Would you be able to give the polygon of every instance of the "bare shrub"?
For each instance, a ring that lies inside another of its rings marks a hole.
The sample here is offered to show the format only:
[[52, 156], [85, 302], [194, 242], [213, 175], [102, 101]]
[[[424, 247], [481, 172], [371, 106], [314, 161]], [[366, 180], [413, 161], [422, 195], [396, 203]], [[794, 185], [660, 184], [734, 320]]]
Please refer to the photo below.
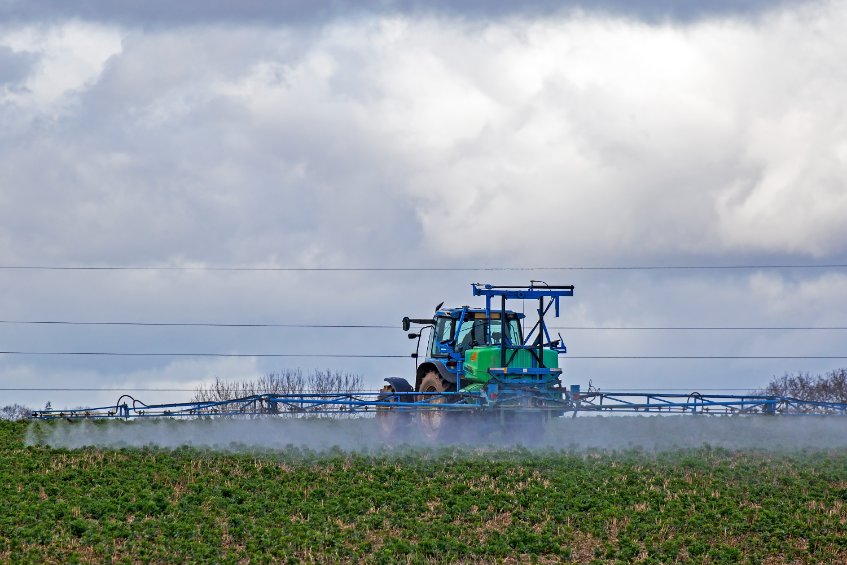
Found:
[[787, 373], [780, 377], [776, 377], [768, 384], [764, 390], [758, 392], [762, 394], [795, 398], [803, 401], [847, 403], [847, 369], [841, 368], [830, 371], [824, 375], [812, 376], [809, 372], [792, 374]]
[[264, 393], [283, 394], [290, 394], [302, 392], [306, 389], [306, 380], [301, 372], [298, 368], [297, 370], [287, 370], [266, 374], [258, 379], [257, 384], [258, 394]]
[[20, 404], [12, 404], [0, 408], [0, 420], [13, 421], [23, 420], [30, 418], [32, 414], [32, 410]]
[[[268, 394], [302, 394], [315, 393], [320, 394], [343, 393], [351, 393], [363, 390], [361, 375], [347, 372], [326, 370], [316, 370], [305, 376], [300, 369], [287, 369], [276, 372], [269, 373], [254, 380], [224, 380], [217, 378], [209, 385], [202, 385], [196, 390], [192, 402], [210, 402], [215, 403]], [[258, 398], [255, 402], [243, 406], [248, 410], [267, 413], [275, 413], [282, 410], [274, 399]], [[203, 413], [213, 413], [215, 409], [206, 409]], [[320, 407], [314, 410], [320, 412]]]
[[306, 392], [307, 386], [307, 380], [299, 369], [295, 370], [286, 370], [267, 374], [255, 380], [225, 380], [218, 378], [211, 384], [207, 386], [201, 385], [196, 391], [193, 400], [199, 402], [215, 402], [226, 401], [244, 397], [268, 393], [275, 394], [288, 394]]
[[319, 393], [352, 392], [362, 390], [362, 383], [361, 376], [353, 373], [327, 370], [323, 371], [317, 370], [309, 375], [309, 392]]

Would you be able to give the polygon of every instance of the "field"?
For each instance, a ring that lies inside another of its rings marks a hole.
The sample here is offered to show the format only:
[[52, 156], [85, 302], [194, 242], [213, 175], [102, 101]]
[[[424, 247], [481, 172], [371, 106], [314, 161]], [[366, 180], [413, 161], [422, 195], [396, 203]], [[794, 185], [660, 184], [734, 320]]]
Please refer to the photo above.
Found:
[[847, 562], [847, 450], [831, 450], [786, 454], [706, 448], [668, 452], [532, 451], [520, 448], [495, 450], [453, 448], [356, 453], [330, 449], [319, 453], [296, 448], [238, 453], [183, 448], [65, 449], [25, 445], [27, 423], [0, 423], [0, 559], [15, 562], [125, 562], [368, 561], [377, 562], [490, 561], [707, 562]]

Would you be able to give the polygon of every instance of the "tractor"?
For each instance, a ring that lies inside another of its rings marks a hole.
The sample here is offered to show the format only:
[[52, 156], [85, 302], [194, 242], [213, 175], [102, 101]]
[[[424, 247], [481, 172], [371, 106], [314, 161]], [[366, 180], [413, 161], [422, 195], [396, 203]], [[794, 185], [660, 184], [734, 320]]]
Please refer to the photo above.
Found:
[[[560, 381], [559, 355], [567, 352], [561, 336], [552, 341], [544, 319], [552, 307], [559, 316], [559, 297], [573, 296], [574, 286], [551, 286], [534, 281], [528, 286], [500, 286], [472, 284], [473, 295], [485, 297], [485, 306], [473, 308], [469, 306], [445, 308], [439, 303], [432, 318], [402, 318], [402, 329], [408, 333], [413, 324], [420, 327], [407, 336], [417, 341], [416, 352], [411, 355], [417, 360], [414, 383], [402, 377], [388, 377], [379, 398], [384, 404], [377, 414], [383, 434], [391, 435], [407, 432], [413, 420], [417, 420], [419, 430], [426, 439], [432, 440], [455, 436], [462, 426], [449, 423], [462, 421], [459, 415], [485, 408], [504, 422], [518, 417], [544, 419], [561, 413], [570, 400]], [[537, 306], [538, 321], [525, 333], [525, 313], [507, 309], [508, 300], [530, 301]], [[421, 355], [421, 339], [428, 330], [429, 337], [425, 352]]]

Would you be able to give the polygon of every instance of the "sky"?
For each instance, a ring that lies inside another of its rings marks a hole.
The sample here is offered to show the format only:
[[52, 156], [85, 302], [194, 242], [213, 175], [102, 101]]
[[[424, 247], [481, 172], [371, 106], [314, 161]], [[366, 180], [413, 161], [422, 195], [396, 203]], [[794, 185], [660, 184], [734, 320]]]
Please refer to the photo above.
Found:
[[[847, 1], [785, 1], [417, 2], [413, 1], [238, 3], [208, 1], [124, 3], [0, 0], [0, 267], [0, 320], [10, 321], [73, 321], [346, 324], [397, 325], [403, 316], [429, 316], [436, 304], [475, 305], [469, 283], [526, 284], [532, 279], [576, 286], [554, 327], [847, 327], [847, 268], [809, 268], [584, 270], [564, 267], [847, 265], [847, 35]], [[846, 330], [621, 330], [561, 329], [571, 357], [563, 356], [564, 382], [610, 389], [758, 388], [787, 371], [824, 372], [847, 364], [847, 359], [579, 359], [583, 356], [847, 356]], [[39, 352], [180, 352], [407, 355], [414, 347], [399, 328], [229, 328], [0, 324], [0, 350]], [[135, 357], [0, 355], [0, 388], [194, 388], [213, 379], [249, 379], [284, 368], [325, 368], [359, 373], [376, 390], [385, 376], [414, 376], [412, 358]], [[75, 406], [113, 402], [119, 391], [0, 391], [0, 404]], [[400, 271], [33, 270], [19, 266], [86, 267], [132, 266], [417, 269]], [[146, 401], [186, 400], [192, 393], [139, 391], [136, 396]], [[532, 267], [523, 271], [472, 270]]]

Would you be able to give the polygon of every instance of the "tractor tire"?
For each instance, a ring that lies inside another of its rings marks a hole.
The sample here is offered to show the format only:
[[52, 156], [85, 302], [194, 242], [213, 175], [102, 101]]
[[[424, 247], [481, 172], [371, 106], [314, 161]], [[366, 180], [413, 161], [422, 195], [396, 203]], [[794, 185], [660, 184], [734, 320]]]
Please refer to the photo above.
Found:
[[[422, 406], [418, 415], [418, 425], [421, 437], [427, 443], [437, 442], [447, 438], [449, 433], [448, 424], [451, 419], [448, 411], [435, 407], [423, 408]], [[449, 392], [454, 391], [456, 386], [446, 381], [435, 371], [431, 371], [424, 376], [420, 384], [419, 392], [426, 393]], [[451, 401], [447, 398], [428, 395], [421, 395], [417, 398], [422, 402], [427, 402], [431, 404], [444, 404]]]
[[[386, 406], [377, 406], [375, 416], [380, 436], [383, 440], [390, 441], [401, 441], [406, 438], [411, 418], [411, 414], [400, 407]], [[397, 397], [391, 395], [397, 391], [390, 385], [386, 385], [380, 390], [380, 394], [377, 399], [382, 402], [394, 403], [398, 401]]]

